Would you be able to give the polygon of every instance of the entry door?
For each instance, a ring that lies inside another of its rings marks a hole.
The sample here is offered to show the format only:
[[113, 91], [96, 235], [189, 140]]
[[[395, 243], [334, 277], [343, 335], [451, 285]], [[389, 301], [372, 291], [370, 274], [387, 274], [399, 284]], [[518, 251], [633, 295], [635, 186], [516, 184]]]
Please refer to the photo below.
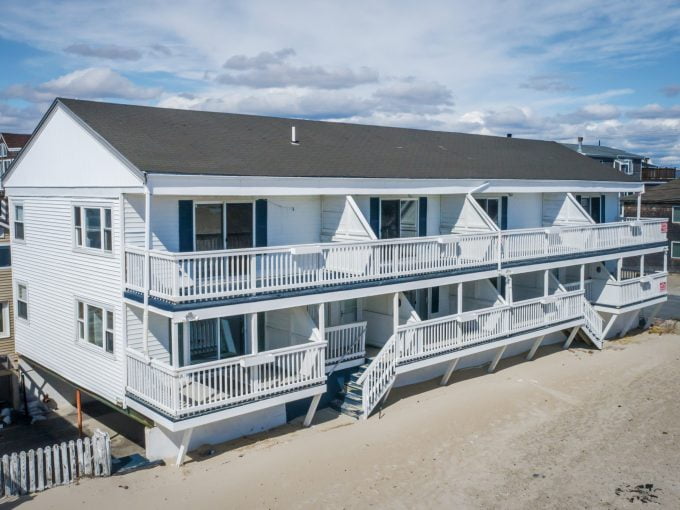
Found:
[[253, 209], [253, 203], [226, 203], [226, 249], [250, 248], [254, 246]]

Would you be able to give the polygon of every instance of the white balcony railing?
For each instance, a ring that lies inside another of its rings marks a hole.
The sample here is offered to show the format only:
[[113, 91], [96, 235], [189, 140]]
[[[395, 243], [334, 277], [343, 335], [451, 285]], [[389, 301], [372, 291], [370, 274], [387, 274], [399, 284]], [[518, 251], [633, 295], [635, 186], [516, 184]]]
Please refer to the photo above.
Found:
[[[159, 299], [177, 302], [251, 295], [258, 293], [282, 291], [355, 283], [500, 265], [511, 262], [552, 257], [568, 256], [666, 241], [665, 220], [648, 219], [607, 224], [514, 230], [497, 233], [483, 233], [370, 241], [326, 243], [320, 244], [203, 252], [172, 253], [154, 250], [150, 252], [150, 295]], [[126, 287], [133, 291], [144, 292], [144, 249], [128, 247], [126, 251]]]
[[343, 361], [349, 361], [365, 357], [366, 328], [367, 322], [358, 322], [349, 324], [324, 328], [327, 343], [326, 352], [326, 364], [329, 365]]
[[593, 300], [596, 304], [605, 306], [622, 307], [662, 297], [667, 296], [667, 273], [663, 272], [659, 272], [651, 274], [619, 281], [611, 279], [607, 281], [599, 290], [599, 295], [597, 287], [594, 291]]
[[572, 292], [557, 294], [542, 298], [537, 298], [507, 305], [489, 308], [400, 326], [397, 331], [399, 359], [399, 363], [408, 362], [420, 358], [432, 356], [442, 352], [468, 347], [507, 336], [583, 317], [583, 291], [578, 290]]
[[291, 392], [325, 382], [325, 354], [326, 342], [313, 342], [244, 356], [176, 368], [155, 360], [149, 360], [135, 350], [127, 349], [127, 393], [173, 418], [182, 418], [219, 408], [246, 403], [279, 394]]

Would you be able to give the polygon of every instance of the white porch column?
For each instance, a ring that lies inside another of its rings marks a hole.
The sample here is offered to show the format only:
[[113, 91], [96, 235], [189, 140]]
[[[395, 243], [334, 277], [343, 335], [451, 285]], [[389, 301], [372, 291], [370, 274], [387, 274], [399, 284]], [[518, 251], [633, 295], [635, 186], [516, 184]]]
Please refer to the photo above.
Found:
[[191, 364], [190, 335], [190, 331], [189, 324], [188, 320], [186, 320], [179, 325], [182, 327], [183, 335], [183, 366], [188, 366]]
[[642, 195], [639, 191], [637, 194], [637, 211], [636, 218], [639, 220], [641, 217], [641, 195]]
[[585, 288], [585, 264], [581, 264], [580, 269], [580, 290], [584, 290]]
[[364, 303], [363, 298], [357, 298], [356, 301], [356, 316], [357, 322], [359, 322], [363, 321], [363, 307]]
[[644, 270], [645, 264], [645, 256], [644, 254], [640, 256], [640, 277], [645, 276], [645, 268]]
[[512, 304], [513, 302], [513, 293], [512, 280], [512, 276], [508, 275], [505, 276], [506, 282], [506, 299], [507, 303]]
[[544, 271], [544, 296], [548, 296], [549, 294], [549, 270], [547, 269], [545, 270]]
[[463, 282], [459, 282], [457, 285], [457, 314], [462, 314], [463, 312]]
[[399, 293], [397, 292], [393, 294], [393, 334], [397, 334], [399, 323]]
[[144, 264], [144, 281], [143, 336], [143, 349], [144, 353], [148, 358], [148, 340], [149, 318], [149, 303], [150, 281], [150, 255], [149, 251], [151, 248], [151, 226], [150, 222], [151, 206], [151, 194], [149, 189], [145, 187], [145, 241]]
[[668, 271], [667, 264], [668, 266], [668, 249], [666, 248], [663, 253], [663, 271], [666, 272]]
[[256, 313], [247, 314], [250, 345], [250, 354], [254, 354], [258, 353], [258, 314]]
[[325, 314], [325, 304], [321, 302], [318, 306], [318, 327], [320, 336], [322, 340], [326, 340], [325, 331], [325, 325], [326, 321]]
[[623, 258], [619, 258], [618, 260], [617, 258], [617, 281], [619, 281], [621, 280], [622, 272], [622, 268]]
[[178, 328], [183, 326], [179, 323], [171, 322], [171, 342], [172, 364], [173, 368], [180, 368], [179, 359], [179, 333]]

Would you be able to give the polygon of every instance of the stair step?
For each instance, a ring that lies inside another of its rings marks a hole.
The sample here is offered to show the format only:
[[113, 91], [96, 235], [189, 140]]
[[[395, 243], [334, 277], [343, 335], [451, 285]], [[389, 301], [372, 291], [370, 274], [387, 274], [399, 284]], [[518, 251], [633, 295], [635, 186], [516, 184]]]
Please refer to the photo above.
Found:
[[359, 406], [347, 403], [339, 399], [335, 399], [329, 404], [332, 408], [342, 413], [351, 417], [358, 418], [363, 414], [363, 409]]

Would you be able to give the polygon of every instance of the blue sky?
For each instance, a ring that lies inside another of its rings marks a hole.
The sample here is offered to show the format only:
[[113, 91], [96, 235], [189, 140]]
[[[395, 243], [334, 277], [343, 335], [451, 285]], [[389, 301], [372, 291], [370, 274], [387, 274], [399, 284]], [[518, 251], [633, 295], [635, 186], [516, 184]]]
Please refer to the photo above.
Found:
[[651, 157], [658, 164], [680, 165], [680, 2], [675, 0], [546, 2], [533, 0], [464, 2], [460, 1], [227, 2], [213, 1], [50, 1], [20, 2], [0, 0], [0, 59], [0, 130], [31, 131], [55, 96], [176, 107], [425, 128], [568, 141], [584, 136], [587, 143], [612, 145]]

